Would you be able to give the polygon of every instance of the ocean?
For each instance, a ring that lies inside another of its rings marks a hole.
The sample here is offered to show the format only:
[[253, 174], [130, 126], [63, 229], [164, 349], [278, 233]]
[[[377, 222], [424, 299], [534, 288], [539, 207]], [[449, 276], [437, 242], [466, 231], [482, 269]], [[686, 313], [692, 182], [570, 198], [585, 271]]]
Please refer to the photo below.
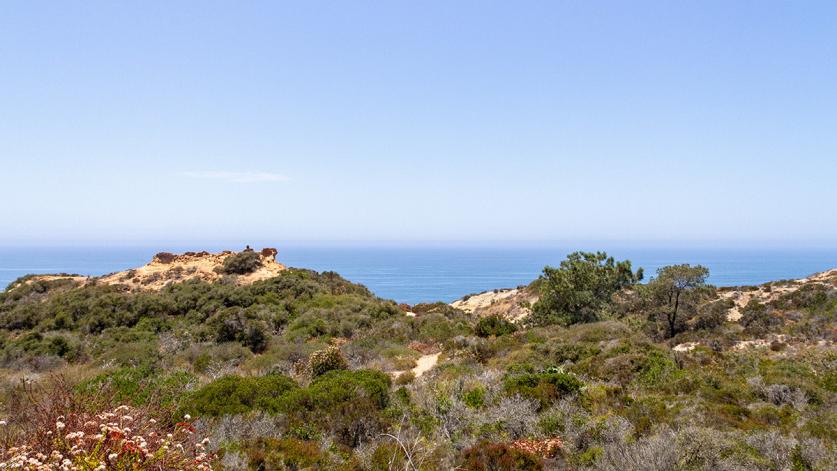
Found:
[[[289, 266], [313, 269], [319, 271], [336, 271], [349, 280], [364, 284], [380, 297], [411, 304], [430, 301], [452, 301], [465, 295], [497, 288], [514, 287], [528, 283], [537, 277], [545, 265], [558, 265], [571, 250], [567, 248], [497, 247], [491, 248], [435, 247], [431, 248], [279, 246], [277, 260]], [[633, 248], [609, 248], [608, 253], [619, 259], [630, 259], [635, 267], [644, 267], [647, 280], [658, 267], [679, 263], [703, 264], [710, 269], [710, 282], [718, 286], [749, 285], [774, 280], [796, 278], [837, 267], [837, 249], [719, 249]], [[17, 278], [29, 273], [75, 273], [89, 275], [100, 275], [143, 265], [161, 249], [148, 247], [52, 248], [0, 248], [0, 289]], [[219, 251], [219, 247], [166, 247], [166, 251], [206, 250]]]

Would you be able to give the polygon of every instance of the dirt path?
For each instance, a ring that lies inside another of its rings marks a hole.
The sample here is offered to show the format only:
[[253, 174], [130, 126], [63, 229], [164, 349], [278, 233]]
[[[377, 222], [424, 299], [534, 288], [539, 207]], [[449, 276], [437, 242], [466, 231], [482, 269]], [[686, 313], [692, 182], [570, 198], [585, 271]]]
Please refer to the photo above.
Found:
[[415, 376], [417, 378], [434, 367], [438, 362], [439, 357], [441, 354], [441, 352], [422, 356], [417, 361], [417, 366], [411, 370]]
[[[414, 375], [417, 378], [433, 368], [438, 362], [441, 352], [430, 354], [421, 356], [416, 362], [416, 366], [410, 370]], [[390, 373], [393, 377], [397, 377], [406, 371], [391, 371]]]

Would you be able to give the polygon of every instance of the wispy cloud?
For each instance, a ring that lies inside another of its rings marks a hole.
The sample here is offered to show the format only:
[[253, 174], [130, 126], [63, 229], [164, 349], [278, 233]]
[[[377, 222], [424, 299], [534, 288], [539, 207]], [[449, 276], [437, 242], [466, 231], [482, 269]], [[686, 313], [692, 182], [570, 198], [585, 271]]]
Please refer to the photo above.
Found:
[[188, 178], [201, 179], [209, 179], [222, 180], [235, 183], [277, 182], [290, 180], [287, 176], [281, 174], [266, 172], [241, 172], [219, 171], [191, 171], [182, 173]]

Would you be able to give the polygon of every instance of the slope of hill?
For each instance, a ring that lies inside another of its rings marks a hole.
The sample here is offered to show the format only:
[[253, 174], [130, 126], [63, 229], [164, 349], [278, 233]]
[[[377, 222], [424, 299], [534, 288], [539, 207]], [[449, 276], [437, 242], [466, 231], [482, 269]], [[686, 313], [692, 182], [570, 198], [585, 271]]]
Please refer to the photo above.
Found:
[[[648, 304], [635, 284], [622, 289], [595, 317], [579, 323], [534, 325], [522, 321], [538, 298], [538, 285], [483, 293], [456, 302], [401, 306], [337, 275], [284, 267], [268, 252], [159, 254], [145, 267], [96, 278], [55, 275], [24, 278], [0, 294], [0, 467], [26, 469], [121, 469], [118, 460], [134, 460], [131, 469], [206, 469], [481, 470], [750, 470], [828, 470], [837, 468], [837, 328], [837, 271], [749, 288], [705, 288], [672, 337], [659, 328], [659, 306]], [[70, 464], [40, 465], [59, 456]]]

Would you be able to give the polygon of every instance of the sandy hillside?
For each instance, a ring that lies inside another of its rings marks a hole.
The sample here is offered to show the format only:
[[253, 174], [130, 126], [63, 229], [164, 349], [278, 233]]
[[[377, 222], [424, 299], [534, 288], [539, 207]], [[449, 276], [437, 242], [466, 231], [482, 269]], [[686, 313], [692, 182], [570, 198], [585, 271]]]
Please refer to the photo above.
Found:
[[469, 296], [453, 302], [451, 306], [466, 312], [482, 317], [493, 315], [499, 315], [513, 321], [518, 321], [527, 316], [530, 312], [529, 306], [533, 305], [538, 299], [537, 295], [526, 289], [514, 288], [516, 289], [504, 289], [489, 291]]
[[[126, 286], [133, 290], [159, 290], [170, 283], [198, 279], [210, 282], [216, 281], [227, 275], [223, 273], [222, 268], [225, 260], [237, 252], [225, 251], [220, 253], [198, 252], [188, 252], [181, 254], [159, 253], [147, 264], [141, 267], [98, 277], [47, 275], [35, 276], [27, 279], [27, 282], [42, 280], [71, 279], [81, 284], [88, 283], [99, 283]], [[286, 267], [275, 260], [277, 249], [267, 248], [257, 252], [261, 265], [251, 273], [232, 276], [237, 284], [247, 284], [277, 276]]]
[[817, 284], [837, 286], [837, 269], [832, 269], [802, 279], [772, 282], [753, 287], [743, 288], [737, 287], [719, 289], [719, 294], [722, 299], [730, 299], [736, 304], [729, 311], [726, 318], [730, 321], [738, 321], [742, 316], [741, 311], [752, 299], [762, 303], [768, 303], [776, 300], [783, 295], [797, 290], [806, 285]]

